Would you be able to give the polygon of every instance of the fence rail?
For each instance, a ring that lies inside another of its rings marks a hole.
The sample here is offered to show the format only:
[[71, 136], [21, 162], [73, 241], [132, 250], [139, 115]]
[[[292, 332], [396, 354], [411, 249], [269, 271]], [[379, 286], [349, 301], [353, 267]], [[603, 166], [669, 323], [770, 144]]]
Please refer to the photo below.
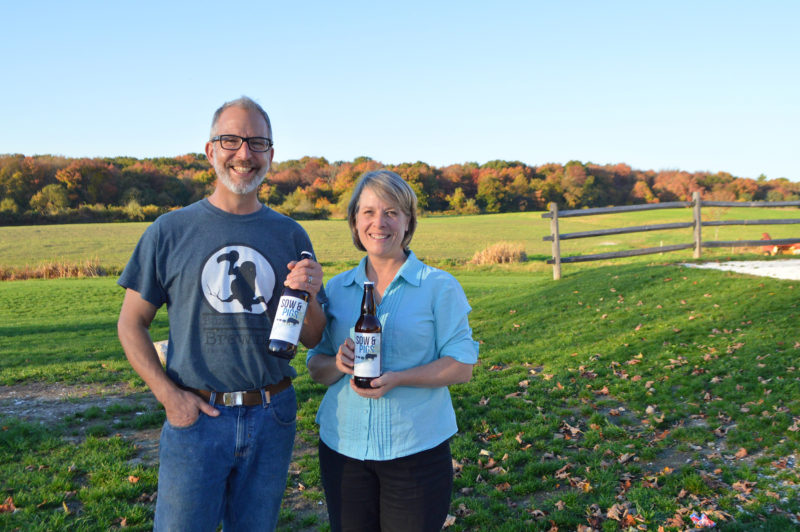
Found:
[[[702, 248], [745, 246], [784, 246], [800, 243], [800, 238], [762, 240], [702, 241], [702, 227], [741, 225], [771, 225], [800, 224], [800, 218], [753, 220], [702, 221], [702, 207], [800, 207], [800, 201], [760, 202], [741, 202], [701, 201], [699, 192], [695, 192], [691, 202], [670, 202], [627, 206], [607, 207], [560, 211], [555, 203], [550, 203], [550, 211], [541, 216], [550, 219], [551, 234], [542, 240], [552, 242], [552, 258], [546, 262], [553, 265], [553, 277], [556, 281], [561, 278], [561, 263], [583, 262], [677, 251], [693, 248], [695, 258], [700, 258]], [[561, 256], [560, 241], [564, 240], [631, 233], [687, 228], [694, 227], [693, 243], [689, 243], [595, 254], [577, 255], [566, 257]], [[559, 218], [651, 210], [687, 208], [692, 206], [693, 218], [691, 222], [684, 222], [636, 226], [560, 234], [559, 229]]]

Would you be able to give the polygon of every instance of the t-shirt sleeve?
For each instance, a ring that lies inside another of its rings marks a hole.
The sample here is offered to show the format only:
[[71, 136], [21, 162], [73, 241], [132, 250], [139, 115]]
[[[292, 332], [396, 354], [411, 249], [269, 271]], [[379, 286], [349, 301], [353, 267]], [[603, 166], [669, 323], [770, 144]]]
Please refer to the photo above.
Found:
[[162, 306], [167, 300], [167, 294], [160, 279], [158, 267], [158, 234], [156, 225], [152, 224], [141, 237], [129, 261], [117, 282], [122, 287], [131, 289], [139, 293], [143, 299], [158, 307]]
[[474, 364], [478, 361], [479, 344], [472, 339], [472, 330], [469, 325], [468, 316], [471, 309], [463, 290], [456, 279], [448, 275], [446, 279], [441, 281], [442, 290], [436, 299], [434, 307], [434, 325], [436, 348], [438, 358], [448, 356], [460, 362], [468, 364]]

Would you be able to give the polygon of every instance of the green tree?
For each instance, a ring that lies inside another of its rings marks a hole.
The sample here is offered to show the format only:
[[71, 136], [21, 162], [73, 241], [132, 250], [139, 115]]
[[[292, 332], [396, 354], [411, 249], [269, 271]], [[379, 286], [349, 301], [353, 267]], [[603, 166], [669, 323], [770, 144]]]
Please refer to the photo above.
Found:
[[451, 209], [452, 210], [459, 214], [479, 214], [480, 210], [474, 198], [467, 198], [462, 188], [458, 187], [451, 195], [447, 196], [447, 199]]
[[478, 185], [478, 191], [476, 197], [479, 204], [482, 205], [484, 210], [489, 213], [499, 213], [505, 201], [507, 191], [504, 187], [499, 177], [493, 173], [480, 175]]
[[465, 205], [466, 201], [466, 196], [464, 193], [462, 188], [458, 186], [452, 194], [447, 196], [448, 203], [451, 209], [457, 212]]
[[6, 212], [15, 214], [19, 212], [19, 207], [15, 201], [9, 197], [5, 197], [0, 202], [0, 212]]
[[56, 184], [52, 184], [44, 187], [31, 198], [30, 202], [31, 208], [37, 211], [45, 213], [54, 214], [66, 209], [69, 204], [66, 190], [62, 185]]

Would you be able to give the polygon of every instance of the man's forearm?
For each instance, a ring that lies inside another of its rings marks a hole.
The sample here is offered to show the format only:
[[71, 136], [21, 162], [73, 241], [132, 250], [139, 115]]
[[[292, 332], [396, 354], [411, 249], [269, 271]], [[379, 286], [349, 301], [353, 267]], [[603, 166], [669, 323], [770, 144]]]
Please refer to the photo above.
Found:
[[326, 323], [326, 319], [323, 308], [315, 297], [311, 297], [309, 302], [300, 338], [303, 345], [310, 349], [318, 344], [321, 339]]
[[119, 338], [128, 361], [136, 372], [145, 382], [159, 401], [163, 404], [168, 394], [177, 388], [173, 381], [168, 377], [163, 369], [148, 330], [142, 327], [127, 327], [122, 323], [118, 327]]

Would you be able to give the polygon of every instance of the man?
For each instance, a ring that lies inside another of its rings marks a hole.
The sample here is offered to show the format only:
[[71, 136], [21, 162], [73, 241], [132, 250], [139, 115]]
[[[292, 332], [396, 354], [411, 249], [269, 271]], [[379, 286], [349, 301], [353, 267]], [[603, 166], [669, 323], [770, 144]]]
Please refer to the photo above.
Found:
[[[318, 299], [323, 299], [321, 265], [310, 259], [295, 262], [303, 250], [313, 251], [308, 236], [299, 224], [259, 203], [256, 191], [269, 169], [273, 156], [271, 124], [265, 111], [251, 99], [244, 97], [225, 104], [214, 114], [206, 154], [217, 175], [214, 193], [202, 201], [159, 217], [144, 233], [118, 282], [126, 291], [118, 323], [118, 335], [129, 362], [165, 408], [167, 420], [161, 432], [159, 481], [154, 528], [158, 530], [216, 530], [221, 520], [225, 530], [272, 530], [276, 526], [281, 498], [285, 488], [296, 426], [296, 396], [290, 380], [297, 374], [285, 359], [269, 355], [266, 346], [283, 285], [309, 292], [310, 297], [300, 341], [310, 348], [319, 342], [326, 321]], [[170, 330], [165, 372], [161, 365], [148, 331], [159, 307], [167, 303]]]

